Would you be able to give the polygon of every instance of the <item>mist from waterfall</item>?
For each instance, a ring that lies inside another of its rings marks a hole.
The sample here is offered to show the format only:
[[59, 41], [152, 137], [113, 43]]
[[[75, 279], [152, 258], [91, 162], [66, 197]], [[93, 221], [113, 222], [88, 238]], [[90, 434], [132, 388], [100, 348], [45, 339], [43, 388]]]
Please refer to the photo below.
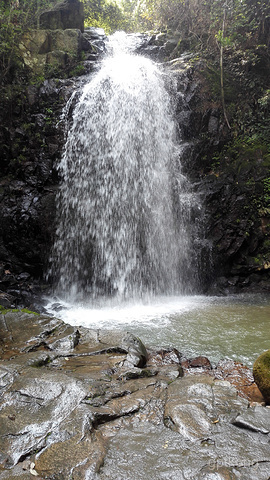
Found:
[[[115, 296], [121, 299], [135, 298], [147, 295], [170, 295], [192, 293], [196, 285], [196, 272], [194, 258], [191, 215], [192, 207], [198, 200], [192, 192], [190, 183], [181, 171], [181, 142], [174, 118], [173, 95], [166, 87], [167, 75], [151, 60], [132, 53], [125, 40], [133, 37], [118, 34], [112, 37], [110, 43], [112, 54], [104, 59], [101, 68], [85, 85], [74, 111], [59, 169], [61, 183], [57, 201], [57, 225], [56, 238], [51, 257], [51, 274], [56, 280], [56, 293], [67, 299], [79, 300], [109, 296]], [[174, 84], [170, 81], [171, 91]]]

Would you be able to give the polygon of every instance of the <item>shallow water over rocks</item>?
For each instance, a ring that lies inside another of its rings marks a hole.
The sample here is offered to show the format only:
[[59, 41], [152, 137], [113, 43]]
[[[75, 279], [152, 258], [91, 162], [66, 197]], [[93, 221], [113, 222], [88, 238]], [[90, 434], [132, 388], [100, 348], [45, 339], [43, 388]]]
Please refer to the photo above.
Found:
[[[268, 480], [270, 469], [270, 423], [269, 408], [262, 406], [262, 399], [253, 381], [251, 371], [233, 362], [214, 368], [202, 357], [188, 361], [175, 349], [146, 349], [140, 340], [128, 332], [110, 331], [70, 326], [55, 318], [18, 312], [0, 315], [1, 329], [1, 353], [0, 374], [1, 402], [0, 425], [0, 480], [37, 478], [55, 480], [78, 479], [108, 480], [171, 479], [225, 480], [229, 479]], [[247, 392], [242, 385], [248, 383], [253, 388]], [[237, 388], [232, 384], [238, 379]]]

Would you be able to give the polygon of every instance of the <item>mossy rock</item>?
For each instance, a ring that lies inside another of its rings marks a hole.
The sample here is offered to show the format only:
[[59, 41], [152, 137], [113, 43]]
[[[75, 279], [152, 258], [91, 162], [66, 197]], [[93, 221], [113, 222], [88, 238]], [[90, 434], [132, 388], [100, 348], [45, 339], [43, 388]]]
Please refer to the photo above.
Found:
[[253, 369], [253, 373], [254, 379], [265, 400], [266, 404], [270, 404], [270, 349], [258, 357], [254, 364]]

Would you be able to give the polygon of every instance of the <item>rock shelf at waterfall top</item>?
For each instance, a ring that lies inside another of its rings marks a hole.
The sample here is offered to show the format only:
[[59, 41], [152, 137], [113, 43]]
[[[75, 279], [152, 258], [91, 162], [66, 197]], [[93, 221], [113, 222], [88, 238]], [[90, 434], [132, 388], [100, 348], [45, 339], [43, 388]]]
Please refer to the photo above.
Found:
[[0, 420], [0, 480], [41, 478], [55, 480], [79, 479], [108, 480], [132, 479], [223, 480], [230, 479], [255, 480], [268, 480], [270, 472], [270, 414], [248, 368], [228, 360], [221, 361], [214, 368], [204, 356], [189, 360], [174, 348], [157, 350], [148, 350], [139, 339], [130, 333], [70, 326], [55, 318], [20, 311], [3, 313], [0, 317], [1, 328], [0, 363], [1, 411]]

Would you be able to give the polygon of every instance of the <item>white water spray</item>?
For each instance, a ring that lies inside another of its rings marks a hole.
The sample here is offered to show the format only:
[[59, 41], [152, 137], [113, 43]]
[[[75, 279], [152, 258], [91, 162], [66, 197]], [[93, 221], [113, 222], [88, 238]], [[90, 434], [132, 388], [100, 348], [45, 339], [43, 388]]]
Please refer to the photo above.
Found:
[[64, 152], [59, 168], [62, 179], [58, 200], [58, 225], [52, 257], [52, 273], [58, 280], [57, 290], [60, 295], [77, 300], [109, 295], [127, 299], [150, 294], [173, 294], [190, 292], [192, 281], [189, 269], [191, 253], [190, 226], [190, 187], [188, 181], [181, 173], [179, 146], [170, 98], [165, 88], [162, 74], [151, 60], [131, 54], [123, 45], [123, 36], [114, 36], [112, 41], [113, 55], [105, 59], [101, 69], [85, 86], [74, 112], [72, 126], [68, 134]]

